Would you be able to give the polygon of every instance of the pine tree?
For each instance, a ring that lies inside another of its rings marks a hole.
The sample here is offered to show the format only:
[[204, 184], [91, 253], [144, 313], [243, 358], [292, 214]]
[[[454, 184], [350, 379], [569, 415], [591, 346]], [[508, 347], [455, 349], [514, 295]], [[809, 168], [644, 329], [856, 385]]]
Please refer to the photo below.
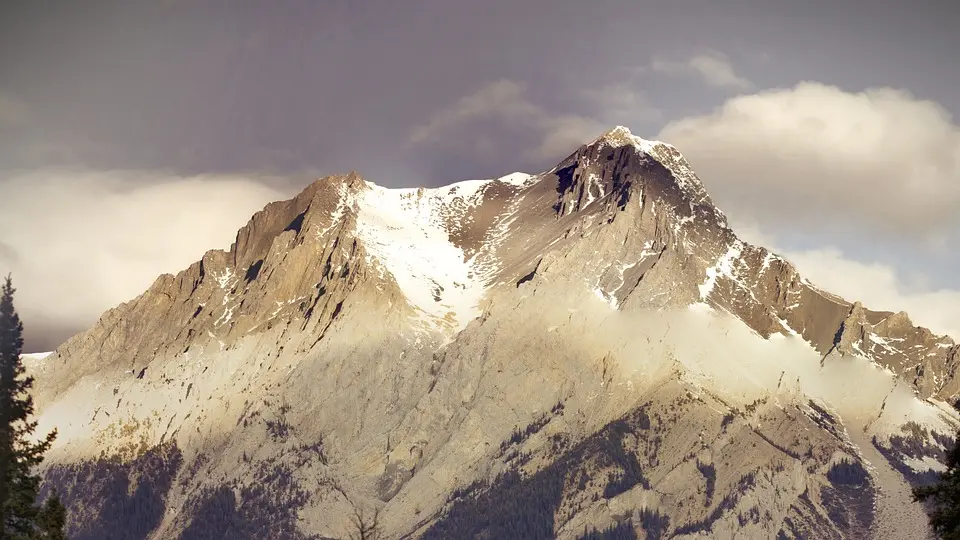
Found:
[[36, 506], [41, 478], [33, 471], [43, 461], [43, 455], [50, 447], [56, 435], [56, 430], [37, 442], [31, 442], [31, 437], [38, 423], [31, 418], [34, 411], [32, 398], [28, 392], [32, 388], [33, 378], [25, 376], [25, 370], [20, 358], [23, 343], [22, 334], [23, 327], [13, 303], [14, 288], [8, 275], [1, 290], [0, 305], [0, 539], [26, 540], [36, 538], [63, 538], [62, 526], [60, 531], [40, 530], [37, 519], [42, 517], [46, 527], [59, 520], [58, 507], [63, 509], [58, 497], [41, 508]]
[[[938, 537], [947, 540], [960, 540], [960, 444], [956, 444], [947, 455], [947, 470], [942, 473], [938, 481], [932, 485], [915, 488], [913, 492], [915, 500], [927, 502], [930, 510], [930, 524]], [[960, 443], [960, 432], [957, 441]]]
[[65, 530], [66, 516], [66, 511], [60, 500], [58, 493], [54, 492], [47, 499], [38, 513], [36, 523], [38, 531], [36, 537], [40, 540], [66, 540]]

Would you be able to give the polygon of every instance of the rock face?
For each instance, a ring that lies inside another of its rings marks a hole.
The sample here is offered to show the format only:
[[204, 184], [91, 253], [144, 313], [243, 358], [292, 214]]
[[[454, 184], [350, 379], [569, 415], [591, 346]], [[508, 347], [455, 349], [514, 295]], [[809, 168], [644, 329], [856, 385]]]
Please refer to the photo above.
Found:
[[940, 469], [957, 422], [948, 402], [960, 395], [958, 344], [913, 325], [906, 315], [872, 311], [818, 289], [779, 256], [739, 240], [680, 153], [667, 144], [640, 139], [617, 127], [544, 173], [462, 182], [438, 189], [384, 189], [351, 174], [320, 179], [292, 200], [272, 203], [252, 217], [228, 252], [212, 251], [177, 276], [163, 275], [142, 295], [105, 313], [96, 326], [72, 338], [48, 358], [32, 360], [42, 430], [56, 426], [61, 433], [46, 468], [47, 487], [58, 487], [70, 509], [71, 538], [346, 538], [365, 526], [389, 538], [592, 538], [616, 534], [665, 538], [857, 538], [923, 534], [926, 517], [907, 497], [906, 482], [925, 483]]

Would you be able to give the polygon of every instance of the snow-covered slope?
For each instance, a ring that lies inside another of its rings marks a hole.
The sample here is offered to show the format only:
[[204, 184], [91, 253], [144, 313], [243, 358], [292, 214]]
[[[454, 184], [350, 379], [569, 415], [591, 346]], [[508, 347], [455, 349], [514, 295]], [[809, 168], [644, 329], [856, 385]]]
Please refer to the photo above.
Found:
[[386, 189], [352, 174], [317, 180], [294, 199], [269, 205], [240, 230], [230, 252], [214, 251], [176, 276], [163, 275], [141, 296], [104, 314], [99, 323], [34, 365], [41, 428], [61, 431], [46, 476], [80, 512], [71, 517], [72, 538], [100, 538], [136, 525], [142, 538], [265, 538], [346, 537], [352, 513], [379, 511], [379, 527], [387, 537], [579, 537], [585, 529], [618, 526], [674, 537], [890, 537], [908, 517], [916, 527], [923, 515], [908, 499], [907, 482], [927, 482], [942, 461], [958, 418], [947, 404], [960, 394], [956, 370], [960, 348], [951, 340], [912, 325], [906, 315], [872, 311], [820, 290], [781, 257], [738, 239], [678, 149], [616, 127], [542, 174], [469, 181], [433, 189]]
[[55, 353], [52, 351], [48, 352], [32, 353], [21, 354], [21, 359], [31, 361], [38, 361], [48, 357]]
[[480, 314], [480, 302], [497, 268], [480, 266], [476, 255], [471, 257], [451, 240], [451, 234], [469, 225], [464, 221], [472, 218], [471, 211], [482, 205], [485, 192], [493, 181], [522, 188], [537, 179], [522, 173], [515, 173], [498, 179], [465, 181], [434, 189], [387, 189], [368, 182], [359, 194], [344, 193], [338, 208], [353, 207], [357, 213], [357, 236], [367, 250], [368, 260], [385, 269], [397, 283], [407, 300], [428, 321], [439, 328], [459, 331]]

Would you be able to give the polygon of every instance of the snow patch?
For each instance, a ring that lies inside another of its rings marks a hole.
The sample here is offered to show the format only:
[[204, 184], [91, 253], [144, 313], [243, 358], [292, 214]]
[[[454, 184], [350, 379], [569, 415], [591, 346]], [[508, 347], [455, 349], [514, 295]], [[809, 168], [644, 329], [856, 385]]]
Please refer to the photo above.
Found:
[[21, 354], [20, 356], [21, 360], [26, 360], [36, 362], [43, 360], [55, 353], [51, 351], [49, 352], [31, 353]]
[[629, 128], [622, 126], [616, 126], [596, 140], [590, 144], [605, 143], [615, 148], [624, 146], [633, 145], [642, 151], [649, 154], [656, 146], [668, 144], [661, 141], [649, 140], [633, 135]]
[[221, 289], [226, 289], [231, 283], [235, 275], [231, 268], [227, 268], [224, 273], [216, 278], [218, 285]]
[[775, 257], [772, 253], [768, 251], [765, 256], [762, 262], [761, 268], [759, 273], [762, 274], [767, 270], [775, 258]]
[[876, 345], [880, 347], [889, 355], [903, 354], [903, 353], [890, 345], [890, 341], [897, 342], [905, 341], [901, 338], [884, 338], [874, 333], [868, 333], [867, 338], [871, 343], [871, 353]]
[[[465, 216], [464, 208], [481, 204], [484, 188], [491, 180], [471, 180], [436, 189], [388, 189], [369, 183], [353, 202], [357, 208], [357, 234], [367, 251], [367, 256], [393, 277], [411, 305], [425, 321], [442, 330], [461, 330], [471, 320], [480, 315], [479, 303], [487, 289], [475, 268], [475, 259], [467, 260], [462, 249], [452, 244], [447, 227]], [[510, 182], [525, 182], [530, 178], [516, 174], [505, 177]]]
[[[787, 320], [779, 317], [777, 317], [777, 321], [781, 326], [781, 327], [787, 331], [789, 336], [798, 337], [802, 338], [802, 335], [797, 332], [788, 322]], [[772, 338], [776, 336], [784, 337], [783, 334], [775, 333], [770, 336]]]
[[507, 184], [522, 187], [527, 187], [537, 181], [539, 177], [530, 174], [519, 172], [515, 172], [508, 175], [498, 178], [497, 181]]
[[947, 471], [947, 467], [932, 457], [928, 456], [923, 456], [923, 458], [919, 459], [908, 456], [904, 456], [902, 462], [911, 469], [916, 472], [921, 473], [931, 470], [940, 473]]
[[214, 327], [218, 328], [230, 322], [235, 310], [235, 306], [227, 306], [224, 310], [220, 317], [214, 322]]
[[605, 196], [604, 186], [599, 176], [595, 173], [592, 172], [588, 175], [586, 185], [584, 186], [585, 192], [585, 198], [580, 210], [582, 210], [588, 207], [595, 201], [601, 199]]
[[348, 189], [346, 185], [341, 183], [337, 186], [338, 194], [338, 200], [336, 208], [332, 212], [330, 218], [330, 223], [322, 229], [318, 228], [315, 233], [317, 240], [322, 240], [329, 232], [342, 218], [348, 206], [349, 197], [347, 193]]
[[596, 296], [610, 306], [611, 309], [618, 309], [619, 306], [617, 300], [613, 295], [609, 295], [602, 290], [598, 286], [592, 290]]
[[734, 279], [733, 272], [733, 266], [735, 261], [740, 257], [743, 247], [743, 243], [738, 240], [733, 242], [726, 252], [720, 258], [715, 266], [707, 269], [705, 281], [698, 286], [701, 300], [706, 300], [713, 290], [719, 277], [724, 276]]
[[605, 301], [614, 309], [619, 309], [620, 303], [616, 295], [625, 285], [625, 272], [645, 262], [651, 256], [658, 255], [658, 251], [653, 249], [653, 241], [648, 240], [643, 247], [636, 262], [630, 263], [623, 263], [618, 260], [612, 266], [617, 268], [619, 282], [612, 288], [612, 292], [608, 293], [602, 289], [599, 282], [603, 279], [603, 275], [599, 276], [597, 284], [593, 288], [594, 294]]

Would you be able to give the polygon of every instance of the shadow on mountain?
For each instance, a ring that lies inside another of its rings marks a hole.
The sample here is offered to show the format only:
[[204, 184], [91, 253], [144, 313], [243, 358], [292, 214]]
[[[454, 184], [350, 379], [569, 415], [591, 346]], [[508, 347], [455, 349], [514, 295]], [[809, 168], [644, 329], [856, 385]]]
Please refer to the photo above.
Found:
[[67, 532], [71, 540], [130, 540], [145, 539], [161, 522], [165, 513], [167, 495], [182, 464], [182, 453], [176, 445], [168, 443], [148, 450], [135, 459], [123, 463], [119, 458], [105, 458], [67, 465], [53, 465], [45, 475], [42, 498], [53, 488], [57, 489], [64, 504], [70, 511]]

